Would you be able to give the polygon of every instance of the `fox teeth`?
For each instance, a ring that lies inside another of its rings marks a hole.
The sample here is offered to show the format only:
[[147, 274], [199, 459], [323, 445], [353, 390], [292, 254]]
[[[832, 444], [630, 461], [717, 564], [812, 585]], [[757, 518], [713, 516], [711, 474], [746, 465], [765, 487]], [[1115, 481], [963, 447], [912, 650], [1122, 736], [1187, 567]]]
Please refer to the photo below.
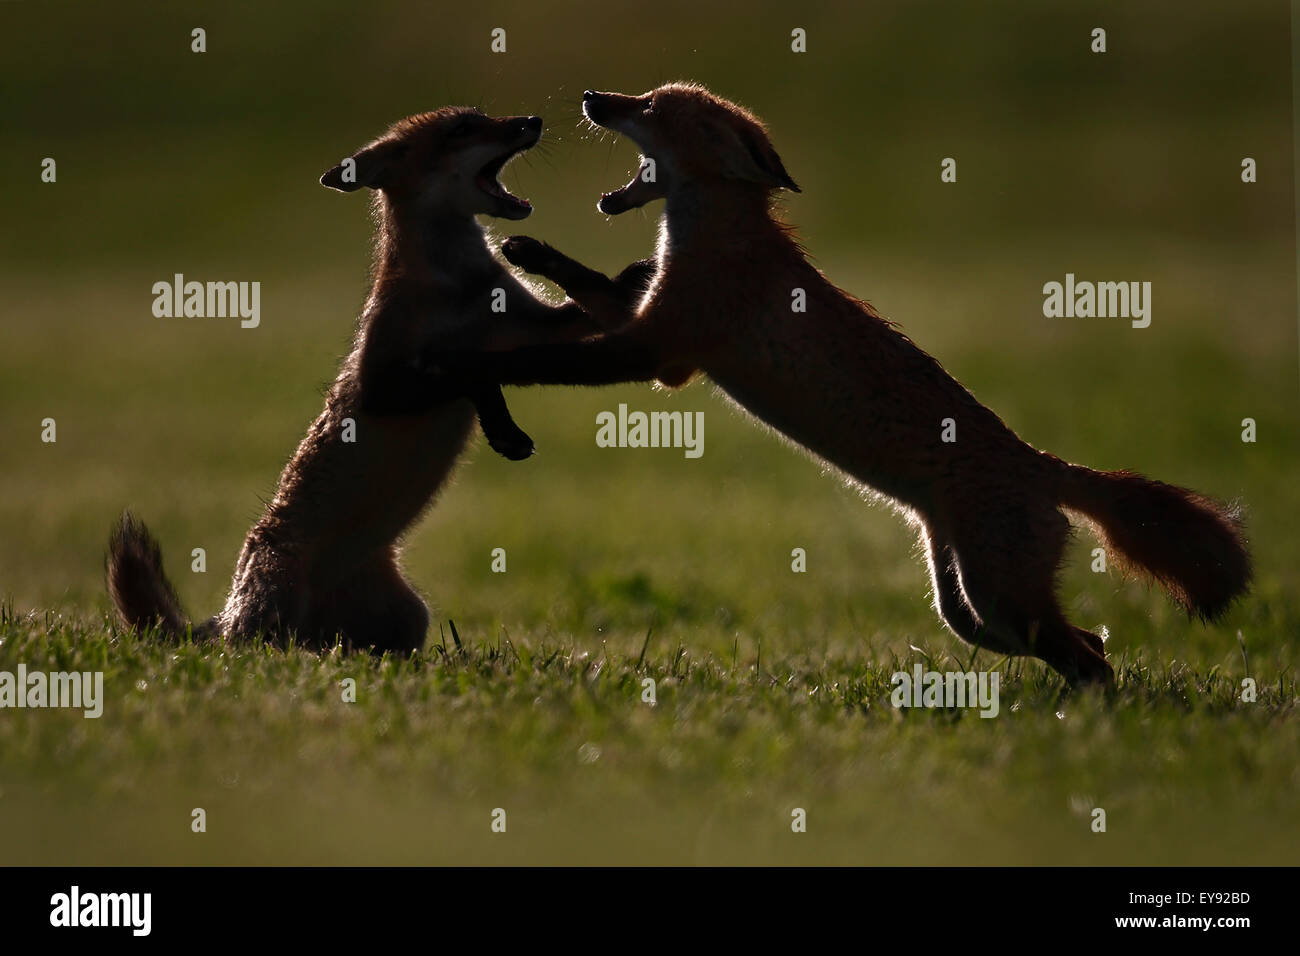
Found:
[[486, 192], [495, 197], [503, 198], [507, 198], [509, 194], [505, 190], [499, 182], [493, 179], [489, 179], [484, 176], [479, 176], [479, 186]]

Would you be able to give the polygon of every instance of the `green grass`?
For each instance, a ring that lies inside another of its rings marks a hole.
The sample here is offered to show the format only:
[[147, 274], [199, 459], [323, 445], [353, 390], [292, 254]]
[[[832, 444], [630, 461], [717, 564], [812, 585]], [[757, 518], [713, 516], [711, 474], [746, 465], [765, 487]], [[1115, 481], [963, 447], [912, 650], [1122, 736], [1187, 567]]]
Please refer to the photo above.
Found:
[[[724, 5], [668, 4], [625, 45], [626, 17], [605, 5], [489, 5], [452, 24], [427, 4], [382, 3], [359, 22], [352, 3], [322, 0], [311, 18], [262, 4], [230, 4], [206, 14], [210, 53], [188, 54], [192, 14], [89, 4], [7, 5], [0, 35], [8, 226], [0, 236], [0, 668], [103, 670], [107, 701], [98, 721], [65, 711], [0, 710], [0, 863], [375, 862], [1291, 863], [1300, 840], [1297, 698], [1300, 608], [1294, 529], [1300, 463], [1288, 5], [1136, 3], [1105, 12], [1112, 52], [1087, 54], [1092, 5], [992, 3], [971, 11], [904, 2], [797, 9], [764, 0], [740, 22]], [[934, 617], [916, 543], [898, 519], [737, 413], [709, 389], [512, 390], [507, 398], [540, 453], [518, 465], [475, 450], [405, 547], [405, 569], [434, 609], [429, 648], [412, 661], [167, 644], [118, 631], [109, 621], [101, 564], [110, 523], [128, 505], [155, 530], [187, 610], [202, 619], [221, 604], [241, 542], [320, 402], [364, 297], [368, 227], [363, 200], [321, 190], [319, 174], [398, 115], [454, 101], [546, 115], [551, 157], [513, 164], [505, 180], [538, 208], [521, 228], [608, 272], [653, 247], [654, 216], [598, 217], [593, 198], [626, 178], [634, 150], [575, 134], [576, 95], [586, 86], [636, 91], [679, 76], [703, 80], [759, 111], [802, 192], [784, 206], [830, 278], [891, 317], [1029, 441], [1072, 461], [1139, 471], [1245, 504], [1257, 575], [1252, 592], [1215, 625], [1194, 624], [1143, 583], [1089, 571], [1089, 536], [1073, 541], [1060, 592], [1072, 620], [1107, 632], [1120, 683], [1113, 697], [1071, 696], [1037, 663], [974, 657], [1003, 674], [1000, 716], [893, 710], [888, 677], [918, 661], [964, 669], [973, 657]], [[1153, 325], [1140, 331], [1110, 320], [1044, 320], [1041, 287], [1069, 270], [1082, 278], [1152, 281]], [[262, 281], [262, 325], [152, 318], [150, 285], [180, 270], [193, 278]], [[705, 455], [595, 447], [595, 415], [618, 405], [705, 412]], [[807, 57], [784, 53], [793, 24], [809, 28]], [[487, 53], [487, 30], [510, 29], [509, 57]], [[38, 182], [39, 157], [58, 158], [58, 184]], [[939, 183], [938, 159], [958, 157], [958, 184]], [[1257, 158], [1259, 182], [1240, 183], [1239, 161]], [[808, 833], [790, 833], [792, 808], [808, 810]], [[190, 832], [192, 808], [208, 810], [208, 833]], [[1258, 701], [1239, 699], [1246, 673], [1259, 681]], [[808, 572], [791, 573], [793, 547], [807, 549]], [[39, 441], [45, 417], [57, 419], [58, 443]], [[1091, 832], [1092, 807], [1107, 810], [1107, 833]], [[657, 681], [657, 706], [640, 701], [643, 679]], [[495, 807], [507, 810], [507, 834], [488, 828]], [[206, 549], [207, 573], [189, 571], [194, 547]], [[1239, 440], [1244, 417], [1258, 422], [1258, 442]], [[507, 549], [507, 573], [490, 572], [495, 547]], [[357, 702], [342, 701], [343, 679], [357, 680]]]
[[[7, 768], [26, 768], [4, 782], [8, 862], [371, 863], [558, 862], [593, 863], [1293, 863], [1297, 726], [1293, 677], [1263, 687], [1251, 706], [1238, 701], [1239, 662], [1209, 672], [1126, 653], [1115, 698], [1062, 696], [1058, 682], [1036, 666], [1011, 666], [999, 718], [983, 720], [968, 712], [897, 711], [888, 705], [889, 674], [918, 660], [941, 668], [957, 661], [904, 656], [689, 647], [652, 634], [643, 659], [634, 634], [599, 641], [463, 635], [463, 651], [448, 637], [418, 659], [402, 661], [251, 649], [225, 651], [105, 635], [103, 625], [9, 618], [0, 628], [5, 655], [35, 667], [104, 669], [110, 704], [99, 721], [66, 712], [17, 711], [0, 724]], [[189, 831], [193, 807], [207, 810], [207, 834]], [[791, 811], [807, 810], [808, 832], [791, 833]], [[1091, 810], [1107, 812], [1107, 833], [1091, 832]], [[489, 830], [494, 809], [506, 810], [506, 834]], [[657, 682], [656, 705], [641, 702], [646, 678]], [[343, 679], [356, 680], [356, 703], [342, 702]]]

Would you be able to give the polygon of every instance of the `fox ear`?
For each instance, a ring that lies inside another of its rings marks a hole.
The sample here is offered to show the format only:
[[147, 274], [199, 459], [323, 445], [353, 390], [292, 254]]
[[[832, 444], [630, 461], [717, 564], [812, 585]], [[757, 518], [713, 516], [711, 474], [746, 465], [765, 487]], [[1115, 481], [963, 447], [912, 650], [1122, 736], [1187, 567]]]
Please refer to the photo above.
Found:
[[320, 183], [329, 188], [344, 192], [351, 192], [363, 187], [378, 189], [383, 187], [394, 163], [407, 149], [405, 144], [389, 140], [384, 140], [371, 145], [344, 160], [321, 176]]
[[738, 149], [730, 152], [729, 175], [733, 178], [759, 183], [772, 188], [786, 188], [798, 193], [802, 191], [786, 170], [781, 159], [765, 136], [756, 131], [747, 130], [736, 133]]

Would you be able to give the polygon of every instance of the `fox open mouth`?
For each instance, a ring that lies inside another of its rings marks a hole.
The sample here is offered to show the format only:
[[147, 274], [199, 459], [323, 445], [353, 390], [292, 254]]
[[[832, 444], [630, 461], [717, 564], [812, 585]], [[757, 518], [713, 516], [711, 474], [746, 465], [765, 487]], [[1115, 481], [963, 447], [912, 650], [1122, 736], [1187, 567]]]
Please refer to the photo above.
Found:
[[510, 150], [490, 161], [481, 168], [475, 178], [476, 185], [484, 192], [503, 204], [503, 218], [524, 219], [531, 213], [533, 208], [529, 200], [512, 195], [500, 182], [498, 178], [505, 166], [515, 157], [535, 144], [535, 140]]
[[655, 199], [664, 197], [664, 193], [655, 180], [655, 165], [653, 159], [642, 156], [638, 170], [624, 187], [603, 194], [597, 204], [598, 210], [608, 215], [616, 215], [634, 208], [638, 208]]

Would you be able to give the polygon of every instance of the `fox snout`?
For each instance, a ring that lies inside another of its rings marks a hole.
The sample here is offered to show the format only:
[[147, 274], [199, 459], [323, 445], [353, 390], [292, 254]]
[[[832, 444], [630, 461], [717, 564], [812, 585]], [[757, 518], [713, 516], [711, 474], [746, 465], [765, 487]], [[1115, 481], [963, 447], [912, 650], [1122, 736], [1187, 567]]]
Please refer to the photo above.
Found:
[[625, 125], [644, 110], [643, 97], [635, 97], [617, 93], [586, 90], [583, 94], [582, 112], [592, 123], [626, 133]]
[[602, 125], [607, 118], [605, 111], [606, 107], [605, 95], [592, 90], [584, 90], [582, 100], [582, 110], [584, 115], [595, 124]]
[[651, 102], [651, 94], [632, 96], [616, 93], [587, 90], [583, 93], [583, 112], [585, 117], [594, 124], [628, 136], [647, 153], [628, 186], [602, 194], [597, 204], [598, 210], [608, 215], [617, 215], [666, 195], [662, 183], [658, 181], [658, 170], [654, 160], [649, 157], [651, 132], [642, 121]]
[[513, 117], [503, 121], [512, 134], [520, 139], [522, 148], [526, 148], [536, 144], [540, 137], [543, 127], [543, 118], [535, 115], [524, 117]]
[[744, 108], [715, 96], [699, 84], [670, 83], [638, 96], [588, 90], [583, 93], [583, 113], [590, 122], [627, 136], [643, 151], [642, 164], [630, 182], [621, 188], [603, 194], [597, 205], [601, 213], [615, 215], [667, 196], [688, 184], [710, 190], [730, 189], [736, 183], [761, 186], [764, 192], [749, 191], [751, 196], [765, 202], [768, 191], [779, 189], [801, 191], [785, 169], [761, 122]]

